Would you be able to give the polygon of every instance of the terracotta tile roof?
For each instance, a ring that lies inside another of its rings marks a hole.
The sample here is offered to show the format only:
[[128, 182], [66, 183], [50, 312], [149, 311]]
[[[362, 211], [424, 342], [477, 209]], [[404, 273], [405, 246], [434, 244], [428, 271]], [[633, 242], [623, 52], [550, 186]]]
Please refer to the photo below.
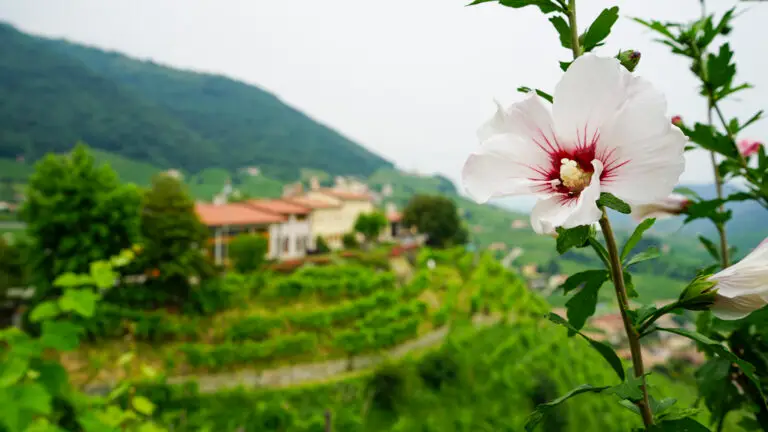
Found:
[[254, 225], [284, 222], [286, 218], [278, 214], [257, 210], [246, 205], [237, 203], [229, 204], [217, 205], [206, 203], [195, 203], [195, 209], [202, 222], [208, 226], [237, 225]]
[[343, 191], [332, 189], [326, 188], [319, 191], [325, 194], [342, 200], [353, 201], [367, 201], [372, 200], [371, 194], [367, 193], [353, 192], [347, 191]]
[[311, 212], [311, 208], [307, 206], [285, 200], [275, 199], [258, 199], [254, 200], [245, 201], [245, 204], [256, 209], [283, 215], [304, 215]]
[[302, 206], [308, 207], [311, 209], [318, 209], [337, 208], [341, 205], [321, 200], [302, 197], [292, 197], [290, 198], [284, 198], [284, 200], [290, 202], [295, 203]]

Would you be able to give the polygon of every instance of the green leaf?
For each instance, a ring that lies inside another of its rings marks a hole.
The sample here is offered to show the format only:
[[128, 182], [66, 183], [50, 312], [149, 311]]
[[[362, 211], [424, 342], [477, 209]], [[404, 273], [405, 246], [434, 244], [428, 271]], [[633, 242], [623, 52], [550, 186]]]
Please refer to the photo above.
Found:
[[43, 347], [56, 349], [62, 351], [70, 351], [76, 349], [79, 343], [79, 336], [82, 331], [82, 328], [70, 322], [64, 321], [59, 322], [45, 321], [42, 326], [42, 334], [40, 340]]
[[623, 271], [624, 282], [628, 297], [635, 298], [640, 297], [636, 290], [633, 281], [631, 273], [627, 271]]
[[109, 262], [103, 261], [97, 261], [90, 264], [90, 275], [96, 286], [102, 290], [113, 287], [117, 278], [117, 273], [113, 271], [112, 267]]
[[514, 8], [520, 8], [531, 5], [537, 7], [545, 14], [559, 11], [563, 13], [563, 8], [559, 5], [555, 3], [550, 0], [499, 0], [502, 5]]
[[36, 414], [50, 414], [52, 410], [51, 404], [52, 400], [51, 396], [41, 384], [37, 383], [26, 383], [15, 387], [16, 398], [15, 402], [21, 407]]
[[53, 284], [58, 287], [65, 288], [70, 288], [93, 284], [92, 283], [92, 279], [87, 275], [83, 275], [77, 274], [70, 272], [68, 272], [61, 275], [54, 280]]
[[611, 267], [608, 253], [605, 247], [594, 237], [590, 236], [589, 241], [588, 239], [589, 244], [604, 264], [607, 269]]
[[558, 315], [550, 312], [546, 317], [551, 321], [567, 328], [571, 331], [577, 334], [586, 340], [609, 364], [614, 370], [622, 381], [625, 379], [624, 369], [621, 360], [615, 352], [612, 347], [602, 342], [594, 340], [583, 334], [574, 328], [566, 321]]
[[749, 379], [753, 382], [763, 398], [766, 399], [762, 392], [761, 384], [758, 378], [755, 374], [755, 367], [750, 363], [737, 356], [721, 344], [697, 332], [678, 328], [666, 328], [658, 327], [657, 330], [677, 334], [688, 338], [700, 343], [705, 347], [719, 356], [727, 359], [736, 364]]
[[625, 267], [629, 267], [632, 265], [645, 261], [657, 258], [661, 256], [660, 251], [655, 247], [649, 247], [648, 249], [633, 256], [625, 263]]
[[8, 387], [15, 384], [24, 377], [29, 365], [29, 359], [27, 358], [15, 356], [11, 356], [2, 363], [0, 363], [0, 388]]
[[549, 94], [539, 89], [531, 89], [530, 87], [522, 86], [517, 88], [517, 91], [523, 93], [529, 93], [533, 91], [539, 96], [544, 99], [551, 103], [553, 103], [553, 97]]
[[70, 288], [65, 291], [63, 296], [59, 300], [59, 306], [64, 312], [72, 311], [84, 317], [89, 318], [93, 316], [95, 310], [96, 302], [99, 298], [99, 295], [95, 293], [89, 288], [80, 289]]
[[714, 259], [718, 262], [721, 260], [720, 255], [718, 248], [712, 241], [701, 235], [698, 236], [699, 241], [703, 244], [705, 248]]
[[694, 200], [700, 200], [701, 198], [699, 194], [693, 190], [689, 188], [685, 187], [675, 187], [674, 192], [678, 193]]
[[753, 123], [761, 119], [764, 112], [763, 110], [760, 110], [743, 124], [740, 128], [739, 131], [743, 130], [744, 129]]
[[570, 299], [566, 303], [568, 319], [569, 322], [575, 329], [580, 330], [585, 324], [587, 319], [595, 313], [599, 290], [603, 284], [608, 278], [607, 271], [600, 270], [592, 274], [589, 279], [586, 279], [584, 287]]
[[111, 390], [107, 397], [107, 401], [113, 401], [115, 400], [127, 392], [131, 388], [130, 382], [126, 381], [121, 381], [118, 386]]
[[637, 226], [632, 234], [623, 247], [621, 253], [621, 260], [624, 261], [628, 255], [641, 239], [643, 234], [655, 223], [656, 219], [652, 218], [644, 220]]
[[586, 31], [584, 37], [583, 46], [585, 53], [590, 51], [604, 40], [610, 33], [612, 27], [618, 19], [619, 13], [619, 8], [615, 6], [608, 9], [604, 9]]
[[56, 303], [52, 301], [46, 301], [37, 305], [31, 312], [29, 317], [30, 321], [34, 323], [43, 320], [51, 318], [55, 318], [60, 313], [60, 309]]
[[599, 206], [607, 207], [615, 210], [623, 214], [631, 214], [631, 207], [626, 203], [612, 194], [610, 193], [602, 192], [597, 202]]
[[530, 414], [526, 422], [525, 427], [525, 431], [533, 431], [543, 418], [544, 414], [549, 410], [571, 398], [580, 394], [587, 393], [599, 393], [611, 388], [607, 386], [597, 387], [588, 384], [584, 384], [573, 389], [564, 395], [547, 403], [540, 404], [536, 407], [535, 411]]
[[637, 326], [648, 318], [652, 316], [658, 309], [653, 305], [647, 305], [635, 311], [628, 311], [633, 323], [633, 325]]
[[570, 28], [568, 24], [562, 16], [557, 15], [550, 18], [549, 20], [555, 28], [558, 33], [561, 44], [564, 48], [571, 49], [571, 37]]
[[651, 395], [649, 398], [651, 409], [655, 416], [658, 416], [662, 414], [672, 406], [677, 403], [677, 399], [673, 398], [665, 398], [660, 401], [656, 401]]
[[638, 401], [642, 399], [643, 395], [641, 387], [642, 385], [642, 378], [634, 376], [631, 368], [629, 372], [626, 376], [626, 379], [620, 384], [609, 389], [607, 393], [615, 394], [621, 399], [633, 401]]
[[569, 229], [557, 228], [558, 235], [556, 243], [556, 247], [559, 254], [562, 254], [574, 247], [579, 248], [583, 247], [588, 244], [588, 240], [591, 234], [591, 227], [588, 225], [582, 225]]
[[600, 279], [604, 281], [608, 279], [610, 274], [607, 270], [588, 270], [582, 272], [576, 273], [567, 278], [565, 282], [561, 286], [563, 289], [565, 294], [581, 286], [585, 283], [591, 280]]
[[120, 252], [120, 254], [111, 258], [109, 262], [112, 267], [122, 267], [127, 265], [136, 257], [133, 251], [129, 249], [125, 249]]
[[689, 129], [681, 126], [681, 129], [690, 140], [707, 150], [716, 152], [730, 158], [738, 158], [738, 153], [729, 137], [719, 132], [712, 126], [699, 123], [695, 123], [694, 129]]
[[567, 70], [572, 62], [570, 62], [560, 61], [559, 63], [560, 67], [563, 72], [567, 71]]
[[693, 419], [693, 418], [688, 417], [683, 419], [671, 420], [665, 420], [648, 428], [648, 432], [710, 432], [710, 429]]
[[151, 401], [145, 397], [141, 396], [137, 396], [132, 399], [132, 405], [135, 410], [140, 413], [149, 416], [153, 413], [155, 409], [155, 405]]
[[706, 64], [707, 72], [707, 79], [710, 86], [714, 89], [721, 87], [728, 86], [731, 82], [736, 72], [736, 65], [731, 63], [733, 57], [733, 53], [728, 43], [724, 43], [720, 48], [717, 54], [708, 54]]
[[52, 361], [44, 361], [39, 365], [35, 367], [39, 374], [37, 381], [43, 385], [52, 396], [60, 395], [66, 393], [69, 387], [69, 377], [67, 372], [62, 365], [55, 361], [51, 360]]

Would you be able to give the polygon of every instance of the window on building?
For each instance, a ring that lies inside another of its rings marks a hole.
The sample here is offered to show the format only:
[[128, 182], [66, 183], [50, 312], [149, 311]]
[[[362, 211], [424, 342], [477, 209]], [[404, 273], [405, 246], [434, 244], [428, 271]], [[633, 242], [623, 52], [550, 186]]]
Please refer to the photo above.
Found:
[[299, 214], [301, 215], [296, 215], [296, 219], [299, 221], [305, 221], [307, 219], [307, 215]]
[[287, 254], [289, 253], [290, 243], [290, 239], [287, 237], [283, 239], [283, 253]]

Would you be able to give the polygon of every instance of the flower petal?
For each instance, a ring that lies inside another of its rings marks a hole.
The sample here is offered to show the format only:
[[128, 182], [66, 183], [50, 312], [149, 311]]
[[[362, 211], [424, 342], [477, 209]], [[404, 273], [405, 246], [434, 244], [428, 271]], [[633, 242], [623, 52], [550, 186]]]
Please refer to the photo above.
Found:
[[477, 133], [481, 142], [489, 139], [495, 135], [504, 134], [512, 134], [534, 139], [547, 149], [547, 143], [554, 147], [556, 143], [550, 111], [543, 103], [539, 96], [533, 94], [521, 102], [513, 104], [505, 111], [497, 101], [497, 111], [493, 117], [482, 126]]
[[548, 154], [537, 147], [525, 138], [511, 134], [505, 134], [494, 136], [485, 141], [480, 152], [471, 154], [465, 163], [462, 172], [462, 182], [466, 190], [472, 198], [481, 203], [493, 197], [508, 196], [524, 194], [543, 194], [549, 183], [542, 174], [540, 167], [550, 164]]
[[569, 200], [562, 195], [553, 196], [545, 200], [540, 200], [534, 207], [531, 213], [531, 224], [535, 232], [542, 234], [550, 234], [558, 227], [571, 228], [581, 225], [587, 225], [597, 222], [602, 214], [596, 203], [601, 191], [599, 178], [603, 168], [600, 161], [596, 160], [592, 162], [595, 170], [589, 186], [585, 188], [575, 200]]
[[751, 295], [743, 296], [731, 298], [720, 295], [716, 296], [714, 304], [710, 309], [716, 317], [725, 320], [737, 320], [745, 317], [752, 312], [761, 308], [768, 304], [768, 302], [761, 295]]
[[602, 127], [605, 122], [610, 120], [621, 107], [626, 97], [626, 86], [632, 75], [614, 58], [601, 58], [588, 53], [573, 61], [555, 89], [552, 112], [557, 135], [572, 146], [590, 139]]
[[606, 166], [606, 173], [603, 179], [603, 189], [631, 203], [647, 203], [665, 199], [672, 191], [684, 169], [684, 149], [687, 139], [680, 129], [670, 124], [666, 115], [666, 103], [662, 94], [642, 78], [632, 77], [626, 89], [627, 97], [626, 104], [618, 111], [613, 119], [603, 125], [597, 150], [598, 157], [603, 156], [603, 161]]
[[747, 256], [737, 263], [713, 275], [709, 279], [717, 282], [718, 294], [725, 297], [732, 298], [748, 295], [757, 294], [768, 294], [768, 244], [763, 243], [752, 251]]

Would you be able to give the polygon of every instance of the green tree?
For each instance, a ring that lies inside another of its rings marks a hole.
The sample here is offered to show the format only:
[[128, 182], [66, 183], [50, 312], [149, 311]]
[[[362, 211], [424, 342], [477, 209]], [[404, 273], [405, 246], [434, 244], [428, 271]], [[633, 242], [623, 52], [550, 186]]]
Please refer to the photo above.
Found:
[[204, 253], [208, 233], [206, 228], [199, 219], [194, 208], [194, 202], [183, 184], [171, 176], [160, 174], [153, 178], [151, 189], [146, 193], [142, 201], [140, 218], [143, 247], [139, 262], [154, 275], [148, 286], [158, 284], [177, 301], [182, 302], [186, 300], [191, 286], [190, 279], [194, 277], [200, 279], [211, 276], [212, 268]]
[[359, 243], [357, 240], [355, 233], [347, 233], [342, 236], [342, 243], [345, 249], [355, 249], [359, 247]]
[[87, 272], [91, 262], [107, 258], [132, 245], [139, 237], [139, 220], [138, 213], [141, 197], [136, 185], [121, 185], [114, 170], [107, 165], [97, 166], [92, 155], [84, 144], [78, 144], [70, 155], [49, 155], [37, 164], [28, 184], [25, 201], [20, 212], [22, 220], [27, 223], [27, 231], [34, 244], [31, 257], [35, 268], [35, 276], [43, 286], [65, 272]]
[[416, 227], [420, 233], [427, 235], [427, 245], [434, 247], [448, 247], [467, 243], [468, 233], [459, 216], [454, 202], [446, 197], [435, 195], [415, 195], [409, 202], [403, 212], [403, 224], [407, 227]]
[[236, 270], [241, 273], [247, 273], [259, 270], [265, 261], [267, 250], [268, 252], [268, 242], [266, 238], [260, 235], [250, 234], [241, 234], [231, 241], [229, 245], [229, 258], [231, 259]]
[[375, 241], [381, 232], [387, 225], [388, 221], [385, 215], [379, 212], [373, 212], [369, 213], [361, 213], [356, 220], [354, 227], [355, 232], [359, 233], [364, 236], [366, 242]]
[[330, 252], [330, 248], [327, 243], [325, 239], [321, 236], [317, 236], [316, 238], [315, 247], [317, 253], [321, 253], [322, 254]]

